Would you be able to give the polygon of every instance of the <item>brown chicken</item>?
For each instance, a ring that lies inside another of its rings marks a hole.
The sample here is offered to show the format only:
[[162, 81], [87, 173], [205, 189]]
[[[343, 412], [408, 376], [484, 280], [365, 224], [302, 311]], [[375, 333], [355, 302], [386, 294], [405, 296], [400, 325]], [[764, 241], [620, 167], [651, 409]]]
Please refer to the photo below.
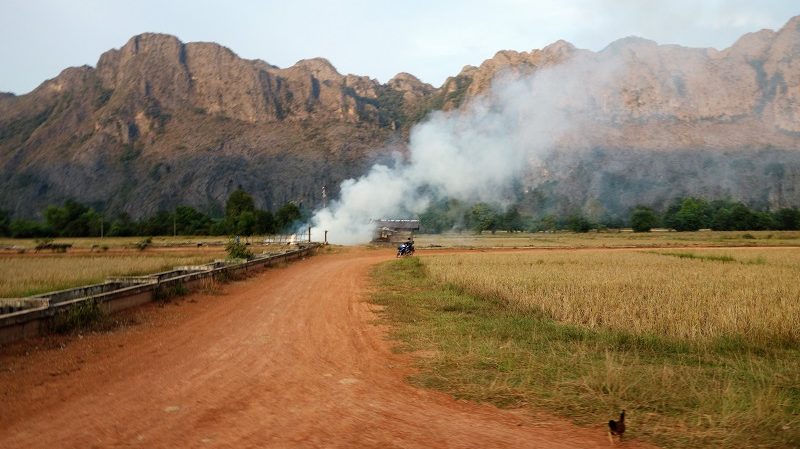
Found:
[[625, 410], [622, 410], [618, 421], [613, 420], [609, 420], [608, 424], [609, 428], [609, 440], [613, 443], [613, 436], [618, 436], [621, 442], [625, 429]]

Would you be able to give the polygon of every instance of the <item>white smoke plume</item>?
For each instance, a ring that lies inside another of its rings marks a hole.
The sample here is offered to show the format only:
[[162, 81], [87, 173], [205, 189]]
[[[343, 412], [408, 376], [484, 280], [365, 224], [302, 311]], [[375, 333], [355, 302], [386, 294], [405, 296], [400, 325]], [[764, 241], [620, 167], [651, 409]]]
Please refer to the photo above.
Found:
[[321, 241], [323, 230], [329, 231], [328, 241], [341, 244], [368, 243], [374, 230], [373, 218], [406, 218], [420, 214], [434, 201], [442, 198], [503, 203], [513, 180], [524, 172], [545, 151], [551, 148], [568, 129], [579, 125], [579, 120], [571, 115], [597, 106], [590, 104], [589, 86], [609, 76], [612, 71], [584, 58], [573, 58], [569, 63], [538, 71], [534, 75], [522, 78], [507, 74], [497, 78], [487, 93], [458, 110], [447, 112], [435, 112], [426, 121], [412, 128], [407, 158], [398, 157], [393, 165], [375, 165], [362, 178], [345, 180], [341, 185], [340, 197], [327, 207], [316, 212], [311, 221], [313, 239]]

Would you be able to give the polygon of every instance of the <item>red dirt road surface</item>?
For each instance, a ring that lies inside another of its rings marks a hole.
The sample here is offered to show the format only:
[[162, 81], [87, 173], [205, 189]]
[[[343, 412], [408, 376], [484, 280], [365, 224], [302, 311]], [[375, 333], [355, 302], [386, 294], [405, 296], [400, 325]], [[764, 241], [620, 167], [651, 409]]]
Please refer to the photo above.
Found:
[[[196, 293], [172, 305], [147, 306], [134, 313], [139, 323], [106, 333], [95, 333], [69, 339], [44, 339], [8, 347], [0, 355], [0, 448], [282, 448], [286, 447], [477, 448], [578, 448], [611, 447], [601, 423], [591, 428], [579, 428], [565, 421], [455, 400], [444, 394], [413, 387], [404, 380], [410, 371], [411, 356], [393, 353], [384, 328], [375, 322], [374, 306], [368, 305], [369, 267], [394, 255], [387, 251], [353, 250], [338, 254], [316, 256], [224, 286], [221, 292]], [[619, 447], [646, 447], [628, 440]]]

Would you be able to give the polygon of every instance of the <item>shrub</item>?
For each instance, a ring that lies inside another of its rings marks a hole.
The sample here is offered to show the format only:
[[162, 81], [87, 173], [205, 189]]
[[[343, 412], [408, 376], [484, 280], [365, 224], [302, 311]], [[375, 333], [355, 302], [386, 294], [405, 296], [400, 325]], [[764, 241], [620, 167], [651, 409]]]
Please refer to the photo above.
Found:
[[228, 254], [228, 259], [249, 259], [253, 257], [253, 254], [247, 249], [246, 244], [240, 241], [238, 237], [231, 237], [226, 245], [226, 250]]
[[169, 302], [172, 298], [184, 295], [188, 293], [188, 290], [181, 281], [168, 286], [163, 285], [159, 285], [154, 292], [153, 297], [156, 302], [164, 303]]
[[151, 236], [141, 240], [135, 244], [135, 247], [141, 251], [145, 250], [148, 247], [152, 244], [152, 240]]
[[634, 209], [631, 216], [631, 226], [634, 232], [648, 232], [657, 225], [657, 219], [656, 215], [652, 209], [640, 206]]
[[578, 233], [584, 233], [588, 232], [592, 229], [593, 225], [590, 220], [581, 214], [573, 214], [567, 218], [567, 228], [572, 231]]
[[74, 306], [67, 311], [60, 313], [54, 317], [53, 328], [57, 333], [67, 333], [77, 329], [83, 329], [95, 324], [102, 320], [104, 313], [95, 299], [91, 298]]

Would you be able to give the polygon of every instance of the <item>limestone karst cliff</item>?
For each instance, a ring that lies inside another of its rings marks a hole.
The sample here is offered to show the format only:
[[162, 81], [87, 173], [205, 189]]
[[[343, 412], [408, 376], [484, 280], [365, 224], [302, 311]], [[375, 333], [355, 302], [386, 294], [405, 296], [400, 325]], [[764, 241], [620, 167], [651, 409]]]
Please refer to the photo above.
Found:
[[[658, 44], [641, 38], [622, 38], [597, 53], [578, 49], [564, 41], [530, 52], [501, 51], [478, 67], [468, 66], [437, 89], [404, 72], [383, 84], [366, 76], [341, 75], [329, 61], [319, 58], [304, 60], [284, 69], [263, 61], [242, 59], [229, 49], [213, 43], [184, 43], [170, 35], [144, 34], [131, 38], [123, 47], [103, 53], [95, 67], [69, 68], [26, 95], [0, 94], [0, 207], [20, 216], [34, 216], [46, 205], [73, 198], [110, 213], [124, 211], [137, 218], [186, 203], [210, 212], [219, 211], [229, 193], [240, 186], [253, 193], [259, 207], [271, 208], [290, 200], [318, 206], [323, 184], [334, 195], [341, 180], [363, 173], [370, 164], [404, 148], [411, 127], [433, 110], [453, 111], [486, 94], [495, 80], [523, 80], [559, 67], [574, 67], [581, 88], [566, 87], [556, 106], [578, 125], [560, 137], [554, 149], [532, 165], [522, 189], [558, 199], [560, 209], [601, 207], [619, 214], [634, 204], [664, 201], [680, 194], [730, 197], [763, 207], [799, 206], [800, 198], [800, 16], [776, 31], [764, 30], [745, 35], [727, 50], [697, 49]], [[527, 197], [529, 208], [543, 208], [543, 201]]]

